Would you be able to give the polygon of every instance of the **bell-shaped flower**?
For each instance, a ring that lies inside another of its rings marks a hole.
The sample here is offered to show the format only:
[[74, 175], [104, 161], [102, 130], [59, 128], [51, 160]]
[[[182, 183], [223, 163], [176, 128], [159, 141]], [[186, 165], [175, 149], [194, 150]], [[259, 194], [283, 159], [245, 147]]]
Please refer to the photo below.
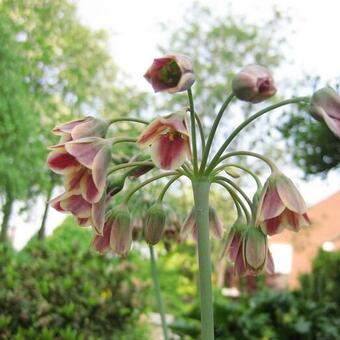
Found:
[[112, 140], [95, 137], [89, 137], [76, 140], [65, 143], [65, 148], [67, 152], [71, 155], [83, 166], [91, 170], [93, 182], [99, 193], [100, 198], [105, 188], [107, 171], [109, 165], [111, 160], [111, 152]]
[[246, 228], [246, 226], [242, 220], [238, 219], [237, 219], [233, 225], [231, 227], [227, 236], [225, 244], [222, 252], [221, 257], [227, 256], [228, 258], [231, 262], [235, 262], [238, 251], [242, 243], [243, 236]]
[[274, 171], [266, 182], [263, 188], [260, 200], [258, 205], [256, 221], [260, 225], [263, 232], [267, 235], [273, 235], [281, 232], [285, 228], [295, 231], [299, 231], [304, 226], [308, 226], [310, 223], [307, 213], [306, 205], [301, 195], [291, 180], [279, 171]]
[[91, 215], [91, 208], [92, 208], [91, 204], [84, 199], [77, 191], [69, 191], [71, 192], [66, 192], [58, 196], [50, 201], [51, 206], [60, 212], [70, 212], [75, 216], [79, 218], [89, 218]]
[[137, 143], [141, 149], [151, 146], [151, 157], [156, 166], [165, 170], [177, 169], [183, 164], [188, 157], [191, 157], [190, 141], [184, 111], [180, 111], [164, 117], [159, 117], [149, 124], [138, 138]]
[[87, 137], [104, 137], [106, 133], [109, 126], [108, 122], [94, 117], [89, 116], [82, 119], [75, 120], [56, 126], [52, 131], [54, 134], [62, 136], [63, 140], [66, 141], [70, 140], [74, 140]]
[[[184, 222], [181, 230], [181, 234], [183, 238], [187, 238], [190, 233], [193, 240], [197, 242], [198, 238], [198, 229], [195, 214], [194, 207], [191, 211]], [[209, 232], [214, 238], [218, 240], [222, 239], [223, 235], [223, 226], [221, 222], [216, 213], [215, 209], [209, 206]]]
[[340, 137], [340, 97], [335, 90], [328, 86], [323, 88], [319, 90], [314, 93], [311, 99], [311, 103], [310, 112], [313, 116], [315, 118], [319, 120], [323, 120], [331, 131], [338, 137]]
[[127, 254], [130, 249], [132, 242], [132, 226], [129, 212], [126, 206], [120, 206], [113, 209], [109, 212], [105, 222], [102, 235], [96, 235], [94, 241], [94, 246], [98, 252], [103, 253], [110, 249], [119, 255], [124, 256]]
[[144, 76], [146, 79], [152, 86], [155, 92], [165, 91], [169, 93], [172, 93], [184, 91], [188, 89], [194, 84], [195, 78], [193, 70], [192, 63], [189, 58], [185, 56], [177, 55], [167, 55], [160, 58], [155, 58], [152, 64], [147, 71]]
[[252, 275], [257, 275], [265, 271], [269, 273], [274, 273], [274, 265], [272, 257], [270, 251], [268, 247], [268, 242], [267, 237], [259, 228], [253, 227], [249, 227], [244, 233], [241, 244], [238, 250], [235, 260], [234, 269], [234, 273], [239, 276]]
[[235, 95], [238, 99], [249, 102], [254, 103], [258, 103], [272, 96], [276, 93], [276, 88], [272, 76], [268, 70], [264, 67], [259, 65], [249, 65], [242, 69], [235, 77], [232, 82], [232, 88]]
[[148, 244], [154, 245], [158, 243], [161, 239], [163, 232], [165, 228], [166, 215], [164, 210], [161, 204], [157, 203], [148, 209], [146, 216], [144, 230], [145, 239]]

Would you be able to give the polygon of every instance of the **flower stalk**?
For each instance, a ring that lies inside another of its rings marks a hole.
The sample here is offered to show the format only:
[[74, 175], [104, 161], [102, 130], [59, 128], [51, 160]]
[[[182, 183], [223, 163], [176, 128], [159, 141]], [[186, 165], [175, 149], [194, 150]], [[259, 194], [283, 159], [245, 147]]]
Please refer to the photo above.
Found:
[[154, 290], [160, 316], [164, 340], [169, 340], [168, 327], [167, 329], [166, 318], [165, 309], [161, 293], [159, 278], [154, 251], [154, 247], [151, 245], [149, 245], [150, 259], [151, 274], [153, 282]]
[[199, 284], [201, 311], [201, 325], [202, 339], [207, 340], [213, 340], [214, 338], [213, 298], [212, 293], [210, 248], [209, 233], [209, 197], [210, 183], [208, 179], [205, 178], [201, 179], [196, 179], [192, 181], [192, 185], [194, 197], [195, 210], [195, 214], [198, 230], [198, 249], [199, 271]]

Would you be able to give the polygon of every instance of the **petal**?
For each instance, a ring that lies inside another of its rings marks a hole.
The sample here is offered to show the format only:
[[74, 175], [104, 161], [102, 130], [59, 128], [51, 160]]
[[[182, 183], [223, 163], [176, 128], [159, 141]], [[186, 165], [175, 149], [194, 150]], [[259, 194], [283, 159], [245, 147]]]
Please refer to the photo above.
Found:
[[142, 133], [139, 137], [137, 141], [137, 143], [141, 149], [145, 148], [153, 143], [155, 139], [159, 136], [159, 134], [163, 132], [167, 127], [162, 123], [161, 118], [158, 118], [152, 122], [144, 129]]
[[49, 204], [55, 209], [60, 212], [66, 213], [67, 211], [61, 206], [61, 202], [71, 196], [74, 195], [74, 192], [65, 192], [60, 195], [49, 201]]
[[235, 274], [237, 275], [241, 277], [241, 276], [245, 276], [247, 274], [247, 270], [246, 265], [244, 260], [243, 247], [243, 246], [242, 243], [240, 247], [239, 247], [235, 261], [234, 268], [234, 276]]
[[338, 137], [340, 137], [340, 117], [338, 118], [332, 117], [327, 114], [324, 112], [322, 112], [322, 116], [326, 124], [331, 131]]
[[166, 170], [170, 170], [179, 168], [185, 161], [190, 154], [190, 147], [189, 142], [187, 137], [177, 134], [171, 134], [167, 133], [159, 136], [151, 146], [151, 157], [156, 166], [162, 169]]
[[181, 235], [184, 239], [187, 238], [188, 234], [192, 233], [193, 227], [194, 229], [195, 221], [194, 212], [194, 208], [192, 208], [189, 214], [186, 218], [182, 226], [181, 231], [180, 230]]
[[209, 230], [211, 234], [215, 239], [220, 240], [223, 238], [223, 226], [221, 222], [216, 213], [215, 209], [214, 209], [211, 207], [209, 207]]
[[83, 174], [83, 175], [80, 182], [80, 187], [82, 196], [86, 201], [90, 203], [94, 203], [99, 201], [102, 195], [102, 193], [98, 191], [98, 190], [93, 180], [91, 172], [87, 171]]
[[79, 162], [71, 155], [65, 152], [53, 151], [49, 153], [47, 160], [48, 167], [54, 172], [58, 174], [63, 174], [67, 172], [73, 171], [77, 168], [79, 167]]
[[81, 195], [73, 195], [61, 201], [61, 208], [65, 210], [70, 212], [77, 217], [82, 218], [86, 218], [90, 216], [91, 214], [91, 204], [85, 200], [83, 199]]
[[67, 191], [75, 190], [79, 193], [81, 192], [80, 185], [81, 180], [84, 174], [86, 173], [87, 169], [82, 166], [79, 166], [78, 168], [73, 171], [66, 173], [64, 177], [64, 185]]
[[85, 121], [80, 124], [79, 124], [72, 129], [71, 135], [74, 140], [80, 139], [82, 138], [94, 136], [99, 137], [104, 137], [106, 133], [108, 128], [108, 124], [106, 121], [92, 117], [88, 117]]
[[111, 160], [111, 154], [110, 147], [108, 146], [104, 146], [97, 154], [93, 161], [92, 168], [92, 176], [95, 184], [101, 196], [104, 191], [106, 184], [107, 171]]
[[279, 215], [270, 219], [268, 219], [262, 222], [261, 224], [261, 228], [264, 234], [269, 235], [271, 236], [279, 233], [283, 231], [285, 225], [284, 224], [283, 213]]
[[272, 274], [276, 273], [275, 272], [275, 267], [272, 255], [269, 249], [268, 248], [266, 263], [266, 269], [267, 273]]
[[275, 187], [271, 185], [269, 185], [261, 203], [260, 220], [261, 221], [262, 221], [276, 217], [282, 213], [285, 208], [285, 207]]
[[236, 260], [237, 255], [241, 246], [242, 237], [241, 233], [237, 232], [236, 232], [232, 235], [230, 235], [231, 240], [227, 251], [228, 253], [229, 260], [232, 262], [235, 262]]
[[52, 130], [53, 133], [57, 135], [61, 135], [65, 133], [71, 134], [73, 128], [80, 124], [84, 122], [89, 117], [85, 117], [85, 118], [77, 120], [74, 120], [57, 126], [53, 129]]
[[149, 124], [142, 133], [138, 139], [137, 143], [142, 149], [152, 144], [159, 136], [161, 134], [167, 130], [175, 132], [178, 132], [183, 135], [189, 136], [187, 126], [185, 119], [185, 111], [179, 111], [163, 117], [159, 117]]
[[291, 180], [287, 177], [283, 175], [279, 175], [276, 180], [276, 186], [278, 194], [283, 204], [290, 210], [301, 214], [305, 213], [307, 209], [304, 200], [299, 192]]
[[77, 218], [77, 224], [80, 226], [84, 226], [82, 227], [89, 226], [91, 223], [91, 218], [89, 217], [85, 218], [81, 218], [77, 217], [76, 220]]
[[314, 93], [311, 100], [312, 106], [312, 111], [314, 111], [313, 108], [317, 108], [316, 110], [319, 115], [322, 110], [327, 116], [336, 118], [340, 119], [340, 97], [334, 89], [328, 86], [319, 90]]
[[87, 137], [89, 138], [84, 138], [74, 141], [67, 142], [65, 145], [66, 151], [73, 156], [83, 165], [91, 169], [93, 161], [98, 152], [102, 149], [105, 144], [106, 140], [98, 137]]
[[110, 245], [111, 227], [111, 223], [106, 223], [103, 230], [103, 234], [101, 235], [99, 235], [97, 234], [94, 239], [93, 244], [95, 248], [98, 252], [102, 254], [109, 249]]
[[100, 235], [103, 233], [104, 224], [105, 220], [105, 212], [107, 204], [106, 195], [107, 194], [103, 194], [100, 200], [92, 205], [91, 216], [92, 214], [92, 225], [95, 230], [96, 233]]

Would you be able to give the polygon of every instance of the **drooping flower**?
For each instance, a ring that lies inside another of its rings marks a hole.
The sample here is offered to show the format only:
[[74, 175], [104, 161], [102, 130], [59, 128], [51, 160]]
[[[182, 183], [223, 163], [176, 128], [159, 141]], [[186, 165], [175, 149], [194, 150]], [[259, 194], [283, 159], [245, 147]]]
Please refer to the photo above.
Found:
[[270, 251], [268, 247], [268, 242], [267, 237], [259, 228], [255, 227], [248, 227], [244, 233], [242, 239], [241, 243], [238, 249], [235, 260], [234, 269], [234, 273], [239, 276], [252, 275], [257, 275], [265, 271], [271, 274], [275, 273], [274, 272], [274, 263]]
[[80, 164], [90, 170], [91, 170], [93, 181], [100, 194], [99, 196], [101, 197], [105, 188], [107, 171], [111, 158], [111, 154], [110, 149], [112, 144], [112, 140], [95, 137], [88, 137], [65, 143], [65, 149], [67, 153], [74, 157]]
[[335, 90], [328, 86], [323, 88], [319, 90], [314, 93], [311, 99], [311, 104], [310, 111], [314, 118], [319, 120], [323, 120], [331, 131], [338, 137], [340, 137], [340, 97]]
[[227, 236], [224, 248], [222, 252], [221, 257], [227, 256], [228, 258], [231, 262], [235, 262], [238, 251], [240, 246], [241, 246], [243, 237], [246, 227], [246, 226], [243, 221], [242, 221], [238, 219], [231, 227]]
[[165, 228], [166, 215], [164, 210], [160, 203], [156, 203], [149, 208], [146, 215], [144, 230], [145, 239], [149, 244], [154, 245], [160, 241]]
[[111, 249], [119, 255], [124, 256], [127, 254], [130, 249], [132, 242], [132, 226], [130, 218], [130, 214], [126, 206], [120, 206], [115, 208], [114, 208], [109, 212], [107, 217], [105, 223], [102, 235], [96, 235], [94, 241], [94, 246], [98, 252], [103, 253]]
[[189, 58], [185, 56], [177, 55], [167, 55], [160, 58], [155, 58], [152, 64], [147, 71], [144, 76], [147, 80], [152, 86], [155, 92], [165, 91], [169, 93], [172, 93], [184, 91], [190, 88], [193, 84], [195, 80], [192, 64]]
[[295, 231], [299, 231], [304, 226], [308, 226], [310, 223], [307, 213], [306, 205], [301, 195], [291, 180], [280, 172], [274, 171], [266, 182], [263, 189], [258, 206], [257, 215], [256, 219], [262, 230], [267, 235], [273, 235], [281, 232], [285, 228]]
[[[185, 238], [190, 234], [193, 240], [197, 241], [198, 239], [198, 231], [194, 208], [193, 207], [183, 224], [181, 231], [182, 237]], [[221, 222], [216, 213], [215, 209], [210, 206], [209, 207], [209, 231], [212, 236], [216, 239], [218, 240], [222, 239], [223, 235], [223, 226]]]
[[258, 103], [272, 96], [276, 93], [276, 88], [272, 76], [268, 70], [264, 67], [259, 65], [249, 65], [242, 69], [235, 77], [232, 82], [232, 88], [235, 95], [238, 99], [249, 102], [254, 103]]
[[54, 134], [62, 136], [64, 141], [74, 140], [87, 137], [104, 137], [107, 131], [109, 124], [105, 121], [94, 117], [88, 116], [81, 119], [72, 121], [56, 126], [52, 131]]
[[185, 118], [185, 114], [183, 111], [179, 111], [164, 117], [159, 117], [149, 124], [138, 138], [137, 143], [141, 149], [151, 146], [151, 157], [156, 166], [164, 170], [176, 169], [181, 166], [188, 157], [191, 157], [190, 141]]

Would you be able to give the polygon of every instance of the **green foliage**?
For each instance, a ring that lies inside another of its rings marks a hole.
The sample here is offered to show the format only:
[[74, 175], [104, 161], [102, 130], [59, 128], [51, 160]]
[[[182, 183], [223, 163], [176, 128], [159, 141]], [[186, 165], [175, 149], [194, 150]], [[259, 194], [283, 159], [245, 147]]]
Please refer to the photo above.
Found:
[[[314, 263], [312, 272], [303, 276], [301, 280], [301, 288], [295, 292], [263, 290], [252, 296], [244, 296], [235, 301], [229, 299], [218, 294], [215, 295], [214, 309], [215, 313], [215, 332], [216, 340], [251, 339], [263, 339], [284, 340], [288, 339], [333, 340], [338, 339], [340, 328], [340, 311], [338, 303], [340, 299], [338, 286], [340, 271], [340, 252], [330, 253], [321, 251]], [[200, 332], [200, 312], [198, 302], [195, 303], [189, 312], [183, 313], [182, 317], [176, 320], [171, 327], [175, 333], [179, 334], [185, 339], [198, 339]]]
[[301, 292], [305, 297], [318, 302], [333, 302], [340, 301], [340, 293], [338, 285], [340, 281], [340, 252], [328, 252], [321, 250], [313, 263], [312, 273], [302, 275], [300, 279], [302, 288]]
[[[293, 159], [298, 166], [304, 171], [306, 175], [319, 175], [327, 176], [328, 171], [338, 168], [340, 164], [340, 153], [338, 152], [340, 145], [340, 141], [329, 129], [323, 122], [319, 122], [310, 117], [308, 113], [309, 106], [300, 105], [297, 110], [293, 110], [282, 116], [284, 120], [284, 124], [278, 128], [285, 139], [291, 151]], [[305, 111], [305, 115], [300, 113]]]
[[139, 318], [146, 309], [148, 285], [141, 281], [136, 274], [137, 270], [138, 257], [135, 253], [126, 259], [120, 259], [110, 256], [100, 256], [90, 249], [91, 235], [89, 231], [76, 227], [71, 220], [67, 219], [63, 226], [57, 229], [52, 237], [47, 238], [44, 243], [33, 239], [26, 249], [17, 254], [3, 246], [0, 250], [0, 272], [2, 287], [0, 294], [0, 338], [27, 339], [135, 339], [148, 339], [145, 325], [139, 325]]

